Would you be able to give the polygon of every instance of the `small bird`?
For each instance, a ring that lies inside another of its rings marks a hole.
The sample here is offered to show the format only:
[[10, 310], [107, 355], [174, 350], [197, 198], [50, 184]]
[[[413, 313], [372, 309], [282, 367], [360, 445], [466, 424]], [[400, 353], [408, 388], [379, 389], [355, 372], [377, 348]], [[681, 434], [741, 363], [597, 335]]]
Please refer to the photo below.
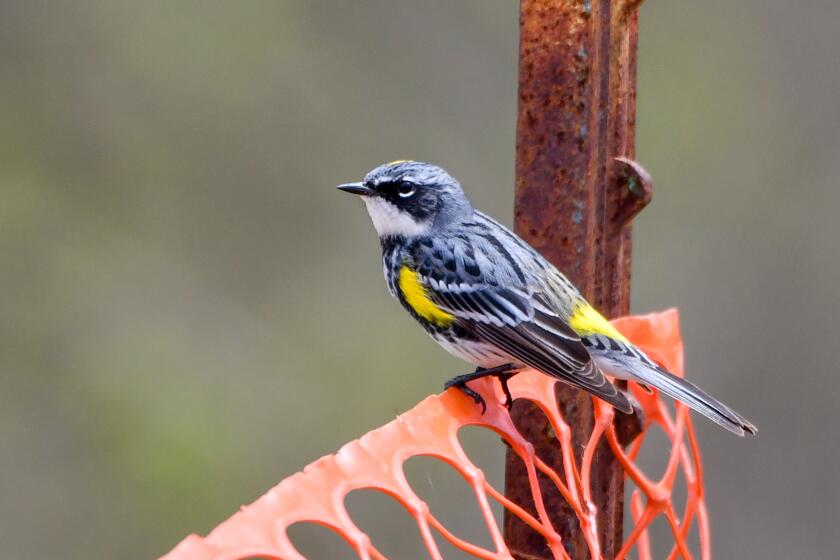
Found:
[[384, 275], [389, 291], [444, 349], [478, 368], [474, 372], [452, 378], [444, 387], [457, 386], [485, 409], [483, 398], [465, 384], [484, 375], [498, 377], [510, 407], [512, 400], [506, 381], [526, 366], [595, 395], [626, 414], [634, 412], [628, 398], [604, 374], [653, 387], [682, 402], [738, 436], [756, 433], [756, 427], [742, 416], [691, 383], [660, 367], [629, 341], [586, 301], [577, 288], [557, 269], [517, 235], [471, 206], [458, 181], [437, 165], [405, 160], [383, 164], [369, 172], [362, 182], [342, 184], [337, 189], [362, 197], [380, 240]]

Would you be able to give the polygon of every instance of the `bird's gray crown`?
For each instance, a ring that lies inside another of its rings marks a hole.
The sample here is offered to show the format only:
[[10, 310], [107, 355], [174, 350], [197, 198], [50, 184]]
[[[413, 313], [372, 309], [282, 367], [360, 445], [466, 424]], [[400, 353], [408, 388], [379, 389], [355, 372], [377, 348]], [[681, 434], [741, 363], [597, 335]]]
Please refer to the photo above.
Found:
[[461, 191], [460, 184], [442, 168], [432, 164], [407, 160], [399, 160], [380, 165], [368, 173], [364, 179], [364, 184], [373, 187], [386, 183], [399, 182], [403, 181], [425, 186], [443, 188], [450, 187]]

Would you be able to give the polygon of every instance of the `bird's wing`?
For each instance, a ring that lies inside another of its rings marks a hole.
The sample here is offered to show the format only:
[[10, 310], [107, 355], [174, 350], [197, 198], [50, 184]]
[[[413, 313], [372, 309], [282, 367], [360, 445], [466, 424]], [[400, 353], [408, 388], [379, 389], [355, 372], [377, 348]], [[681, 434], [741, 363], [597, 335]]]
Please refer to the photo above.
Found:
[[509, 255], [484, 246], [467, 237], [453, 237], [440, 240], [424, 240], [415, 244], [411, 251], [411, 265], [430, 300], [443, 311], [453, 316], [460, 326], [481, 339], [493, 344], [514, 358], [531, 367], [594, 394], [622, 411], [633, 412], [626, 398], [605, 376], [593, 361], [578, 335], [546, 304], [545, 295], [540, 293], [531, 285]]

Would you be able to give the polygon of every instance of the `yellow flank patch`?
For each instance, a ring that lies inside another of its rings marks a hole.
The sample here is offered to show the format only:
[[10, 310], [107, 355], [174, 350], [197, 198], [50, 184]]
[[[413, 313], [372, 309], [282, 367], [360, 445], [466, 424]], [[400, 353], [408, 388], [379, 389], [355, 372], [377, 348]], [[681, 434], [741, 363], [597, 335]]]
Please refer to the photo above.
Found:
[[628, 340], [614, 327], [596, 310], [592, 306], [585, 302], [581, 302], [575, 308], [569, 319], [569, 324], [574, 331], [580, 336], [584, 336], [594, 334], [601, 334], [609, 337], [613, 339], [626, 342]]
[[454, 321], [455, 317], [449, 313], [439, 308], [429, 297], [426, 289], [421, 282], [419, 274], [414, 271], [407, 265], [403, 265], [399, 271], [398, 284], [400, 291], [408, 304], [419, 316], [428, 321], [439, 326], [446, 327], [450, 326]]

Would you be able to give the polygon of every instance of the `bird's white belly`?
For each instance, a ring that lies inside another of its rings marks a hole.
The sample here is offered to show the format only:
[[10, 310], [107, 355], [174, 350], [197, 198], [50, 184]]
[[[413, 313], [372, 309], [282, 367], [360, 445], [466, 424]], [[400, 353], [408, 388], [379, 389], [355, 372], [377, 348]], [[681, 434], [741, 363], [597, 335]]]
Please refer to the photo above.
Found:
[[451, 341], [441, 335], [435, 334], [431, 334], [432, 338], [447, 351], [451, 354], [467, 362], [479, 367], [486, 368], [490, 368], [510, 363], [517, 364], [516, 360], [494, 346], [483, 342], [477, 341], [459, 340]]

